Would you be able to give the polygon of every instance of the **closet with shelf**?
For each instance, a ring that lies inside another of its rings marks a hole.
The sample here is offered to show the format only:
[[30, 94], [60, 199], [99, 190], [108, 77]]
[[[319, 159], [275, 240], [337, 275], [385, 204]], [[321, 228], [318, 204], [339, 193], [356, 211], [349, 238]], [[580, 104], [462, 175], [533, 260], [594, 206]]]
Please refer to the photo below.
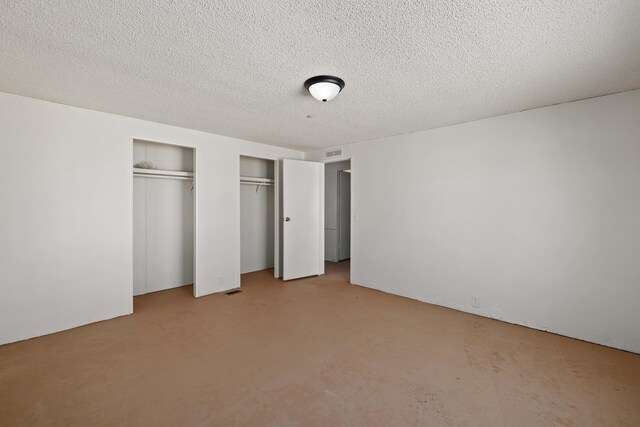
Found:
[[192, 148], [138, 140], [134, 140], [133, 145], [133, 282], [133, 295], [138, 295], [193, 284], [194, 280], [194, 152]]
[[240, 156], [240, 202], [241, 248], [241, 274], [273, 268], [275, 263], [275, 242], [276, 234], [275, 226], [277, 195], [275, 182], [276, 161], [272, 160], [245, 156]]

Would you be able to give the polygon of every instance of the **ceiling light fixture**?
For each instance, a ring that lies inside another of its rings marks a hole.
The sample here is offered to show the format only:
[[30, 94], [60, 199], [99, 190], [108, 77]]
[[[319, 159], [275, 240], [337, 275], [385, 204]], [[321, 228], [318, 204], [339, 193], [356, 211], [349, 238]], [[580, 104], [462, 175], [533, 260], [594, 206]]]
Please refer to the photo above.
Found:
[[304, 86], [315, 99], [325, 102], [331, 100], [336, 97], [345, 86], [345, 82], [338, 77], [326, 75], [321, 75], [310, 78], [304, 82]]

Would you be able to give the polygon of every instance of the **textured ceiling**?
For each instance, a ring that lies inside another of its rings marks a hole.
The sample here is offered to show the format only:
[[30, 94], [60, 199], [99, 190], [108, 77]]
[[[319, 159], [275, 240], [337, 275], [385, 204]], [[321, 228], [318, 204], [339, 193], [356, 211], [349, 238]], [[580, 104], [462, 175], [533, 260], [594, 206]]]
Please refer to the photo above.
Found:
[[[307, 150], [426, 129], [583, 98], [640, 88], [640, 0], [495, 0], [369, 1], [197, 0], [153, 1], [109, 0], [1, 0], [0, 5], [0, 91], [206, 131], [270, 144]], [[347, 87], [336, 99], [323, 105], [304, 93], [303, 81], [316, 74], [333, 74], [344, 78]]]

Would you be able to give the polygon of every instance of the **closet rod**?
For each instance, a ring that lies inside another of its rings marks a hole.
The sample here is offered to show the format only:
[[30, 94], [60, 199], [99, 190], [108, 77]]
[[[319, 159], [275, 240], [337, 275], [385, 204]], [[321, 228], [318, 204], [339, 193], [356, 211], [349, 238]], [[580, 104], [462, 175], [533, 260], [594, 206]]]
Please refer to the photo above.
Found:
[[133, 175], [134, 177], [153, 178], [169, 179], [186, 180], [193, 180], [193, 177], [181, 176], [159, 175], [146, 174], [138, 173], [134, 173]]
[[275, 184], [272, 182], [253, 182], [241, 181], [240, 184], [243, 185], [255, 185], [256, 187], [255, 193], [256, 192], [257, 193], [263, 185], [264, 186], [272, 186]]
[[241, 182], [254, 183], [274, 183], [274, 179], [263, 177], [240, 176], [240, 180]]
[[240, 184], [243, 185], [254, 185], [267, 186], [271, 186], [275, 184], [272, 182], [268, 182], [250, 181], [240, 181]]

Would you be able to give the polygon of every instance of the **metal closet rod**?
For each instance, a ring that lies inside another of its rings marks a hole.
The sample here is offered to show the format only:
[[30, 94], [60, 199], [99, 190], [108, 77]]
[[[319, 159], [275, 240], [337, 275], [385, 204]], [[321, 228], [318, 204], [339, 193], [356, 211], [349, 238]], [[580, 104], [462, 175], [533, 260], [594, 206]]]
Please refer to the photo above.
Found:
[[141, 173], [134, 173], [133, 175], [134, 177], [153, 178], [169, 179], [186, 180], [193, 180], [193, 177], [182, 176], [162, 175], [143, 174]]
[[268, 182], [273, 183], [275, 179], [263, 177], [242, 176], [240, 176], [240, 177], [240, 181], [251, 182], [260, 182], [264, 183]]
[[274, 180], [269, 178], [249, 177], [244, 177], [240, 176], [240, 185], [256, 185], [256, 194], [262, 186], [274, 186]]
[[134, 176], [154, 178], [177, 179], [182, 179], [193, 180], [194, 174], [193, 172], [155, 169], [135, 168], [134, 166], [133, 171]]

